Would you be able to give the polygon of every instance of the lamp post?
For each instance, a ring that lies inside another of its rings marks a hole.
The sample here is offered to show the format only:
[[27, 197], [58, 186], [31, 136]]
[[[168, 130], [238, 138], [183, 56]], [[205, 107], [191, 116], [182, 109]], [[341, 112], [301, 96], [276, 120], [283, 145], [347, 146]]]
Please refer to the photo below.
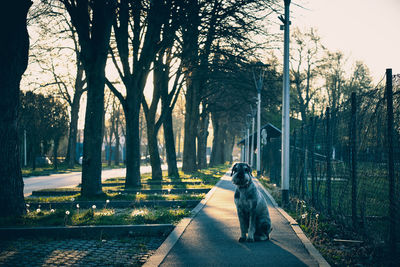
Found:
[[250, 165], [251, 164], [250, 159], [251, 152], [250, 141], [250, 132], [251, 118], [251, 114], [247, 114], [247, 122], [246, 120], [247, 128], [247, 154], [246, 152], [247, 159], [246, 163]]
[[253, 153], [255, 138], [255, 134], [254, 130], [255, 126], [255, 121], [256, 111], [251, 105], [252, 126], [252, 131], [251, 148], [251, 153], [250, 164], [253, 169], [254, 167], [254, 153]]
[[244, 130], [244, 162], [247, 162], [247, 141], [248, 143], [247, 138], [247, 124], [246, 127]]
[[281, 175], [282, 183], [281, 181], [282, 201], [283, 205], [288, 204], [289, 200], [289, 165], [290, 143], [290, 136], [289, 103], [290, 100], [289, 95], [289, 45], [290, 38], [289, 29], [290, 24], [289, 13], [289, 7], [292, 0], [284, 0], [285, 8], [284, 17], [280, 16], [279, 19], [283, 22], [284, 34], [284, 60], [283, 79], [283, 83], [282, 124], [282, 148], [281, 163], [282, 161], [281, 170]]
[[26, 134], [26, 129], [24, 129], [24, 167], [28, 166], [27, 165], [27, 149]]
[[261, 174], [261, 144], [260, 140], [261, 122], [261, 91], [263, 86], [265, 70], [269, 65], [261, 63], [262, 62], [258, 62], [254, 65], [253, 72], [253, 76], [255, 84], [257, 91], [257, 176], [259, 177]]

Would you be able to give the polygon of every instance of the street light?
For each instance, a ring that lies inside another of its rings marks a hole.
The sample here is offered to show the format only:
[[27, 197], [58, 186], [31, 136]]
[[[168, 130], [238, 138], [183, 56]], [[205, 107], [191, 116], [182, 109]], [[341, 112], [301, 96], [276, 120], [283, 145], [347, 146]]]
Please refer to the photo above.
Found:
[[284, 0], [285, 8], [284, 17], [280, 16], [279, 19], [282, 21], [284, 30], [284, 59], [283, 84], [282, 123], [282, 156], [281, 160], [282, 164], [281, 169], [282, 180], [281, 185], [282, 197], [282, 201], [283, 205], [289, 204], [289, 165], [290, 143], [290, 135], [289, 104], [290, 100], [289, 95], [289, 45], [290, 38], [289, 31], [290, 22], [289, 15], [289, 8], [291, 0]]
[[262, 62], [258, 62], [254, 65], [253, 70], [253, 76], [255, 84], [257, 91], [257, 176], [259, 177], [261, 174], [261, 145], [260, 141], [261, 117], [261, 92], [263, 85], [264, 80], [264, 76], [266, 69], [269, 65], [261, 63]]
[[255, 125], [255, 118], [257, 111], [251, 105], [251, 109], [252, 125], [252, 131], [251, 148], [251, 153], [250, 164], [253, 169], [255, 165], [254, 162], [254, 154], [253, 152], [255, 139], [255, 135], [254, 131]]
[[247, 154], [246, 152], [247, 159], [246, 163], [250, 165], [251, 164], [250, 161], [250, 156], [252, 152], [251, 151], [252, 149], [250, 147], [250, 132], [251, 118], [251, 114], [247, 114], [246, 127], [247, 125]]

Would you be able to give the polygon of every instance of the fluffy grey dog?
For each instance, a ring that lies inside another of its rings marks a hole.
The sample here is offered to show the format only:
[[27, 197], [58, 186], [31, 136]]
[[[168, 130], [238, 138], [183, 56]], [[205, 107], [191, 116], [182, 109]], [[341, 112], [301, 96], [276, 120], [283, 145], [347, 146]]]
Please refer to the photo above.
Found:
[[[251, 167], [245, 163], [237, 163], [233, 166], [231, 175], [233, 184], [237, 186], [234, 197], [240, 224], [241, 234], [239, 241], [240, 243], [245, 241], [250, 242], [268, 240], [271, 229], [272, 231], [271, 222], [266, 201], [264, 197], [256, 187], [252, 180]], [[245, 238], [247, 233], [247, 239]]]

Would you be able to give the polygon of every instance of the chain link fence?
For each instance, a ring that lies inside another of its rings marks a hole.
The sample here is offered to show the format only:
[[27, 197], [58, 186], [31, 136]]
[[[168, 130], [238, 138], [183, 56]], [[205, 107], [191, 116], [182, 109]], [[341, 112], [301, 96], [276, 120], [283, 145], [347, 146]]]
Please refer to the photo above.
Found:
[[294, 130], [291, 137], [291, 167], [290, 184], [291, 196], [309, 202], [319, 212], [334, 219], [339, 223], [351, 227], [370, 241], [376, 244], [386, 244], [395, 254], [396, 242], [400, 242], [400, 220], [398, 215], [400, 199], [399, 189], [400, 145], [400, 76], [392, 76], [390, 69], [386, 86], [378, 86], [371, 90], [353, 93], [350, 97], [335, 107], [326, 107], [321, 116], [309, 118], [307, 123], [301, 127]]

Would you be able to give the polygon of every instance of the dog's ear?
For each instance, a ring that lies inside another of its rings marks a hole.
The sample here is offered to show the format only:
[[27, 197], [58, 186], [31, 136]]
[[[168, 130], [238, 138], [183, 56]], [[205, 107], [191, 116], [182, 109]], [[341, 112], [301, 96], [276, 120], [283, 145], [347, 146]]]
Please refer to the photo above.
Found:
[[237, 167], [238, 163], [235, 163], [232, 168], [231, 173], [231, 177], [236, 171], [237, 173]]

